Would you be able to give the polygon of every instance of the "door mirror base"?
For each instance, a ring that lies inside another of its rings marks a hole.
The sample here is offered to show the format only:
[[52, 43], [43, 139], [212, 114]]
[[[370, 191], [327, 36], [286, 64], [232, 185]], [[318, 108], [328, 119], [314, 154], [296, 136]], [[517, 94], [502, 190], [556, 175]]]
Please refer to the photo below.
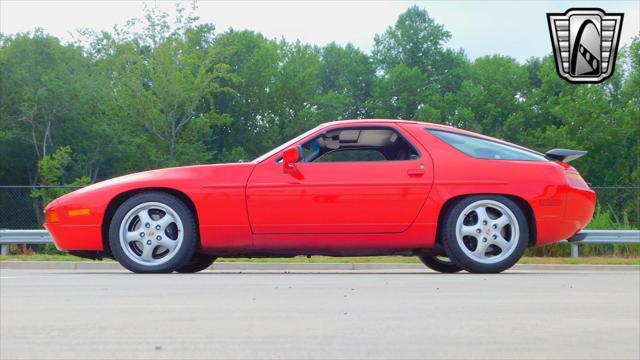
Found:
[[283, 172], [285, 173], [292, 174], [297, 173], [297, 169], [295, 163], [299, 162], [301, 158], [301, 151], [299, 146], [288, 148], [283, 152], [283, 161], [282, 159], [283, 167]]

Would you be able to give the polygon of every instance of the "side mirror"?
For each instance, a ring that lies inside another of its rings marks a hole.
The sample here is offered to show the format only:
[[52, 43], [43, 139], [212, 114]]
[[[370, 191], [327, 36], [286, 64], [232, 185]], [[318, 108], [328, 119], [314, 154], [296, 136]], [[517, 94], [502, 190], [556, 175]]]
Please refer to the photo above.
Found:
[[293, 173], [297, 172], [295, 165], [295, 163], [299, 162], [301, 158], [301, 154], [299, 147], [292, 147], [286, 149], [283, 153], [283, 161], [282, 159], [283, 167], [283, 173]]

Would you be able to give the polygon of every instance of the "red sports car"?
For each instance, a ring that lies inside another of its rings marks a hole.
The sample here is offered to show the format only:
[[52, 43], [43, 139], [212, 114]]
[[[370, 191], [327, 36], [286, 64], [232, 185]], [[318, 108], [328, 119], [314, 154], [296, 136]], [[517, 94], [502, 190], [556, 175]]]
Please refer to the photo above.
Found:
[[583, 155], [583, 151], [556, 149], [543, 154], [500, 140], [446, 126], [414, 121], [388, 120], [349, 120], [322, 124], [250, 162], [180, 167], [136, 173], [91, 185], [56, 199], [46, 207], [46, 225], [59, 249], [90, 258], [113, 257], [129, 270], [136, 272], [195, 272], [207, 268], [218, 257], [280, 257], [302, 255], [356, 256], [381, 255], [417, 256], [429, 267], [441, 272], [496, 273], [509, 268], [517, 262], [526, 248], [566, 239], [580, 231], [591, 219], [595, 206], [595, 194], [568, 161]]

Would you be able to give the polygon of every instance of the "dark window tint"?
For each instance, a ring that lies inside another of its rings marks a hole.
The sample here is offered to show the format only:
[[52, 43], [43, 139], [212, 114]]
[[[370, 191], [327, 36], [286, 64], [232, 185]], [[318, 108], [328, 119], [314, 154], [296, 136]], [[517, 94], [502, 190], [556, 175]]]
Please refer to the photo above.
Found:
[[534, 152], [497, 142], [451, 132], [435, 130], [428, 130], [435, 136], [444, 141], [458, 150], [468, 155], [478, 158], [488, 159], [509, 160], [544, 161], [548, 160], [542, 155]]
[[351, 150], [341, 150], [330, 152], [320, 156], [315, 162], [337, 162], [370, 161], [385, 161], [386, 159], [384, 155], [379, 151], [375, 150], [359, 149], [355, 149]]
[[383, 161], [416, 160], [419, 156], [415, 149], [397, 132], [393, 128], [372, 126], [364, 127], [348, 127], [332, 129], [309, 141], [302, 145], [303, 162], [338, 162]]

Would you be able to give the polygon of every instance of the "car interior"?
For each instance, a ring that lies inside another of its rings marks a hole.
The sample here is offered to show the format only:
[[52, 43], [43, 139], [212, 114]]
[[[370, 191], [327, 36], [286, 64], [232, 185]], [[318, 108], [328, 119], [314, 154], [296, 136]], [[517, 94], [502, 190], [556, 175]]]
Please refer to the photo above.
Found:
[[377, 128], [355, 128], [351, 127], [328, 131], [309, 141], [301, 146], [302, 162], [329, 162], [352, 161], [376, 161], [413, 160], [419, 157], [417, 151], [400, 135], [393, 129], [381, 127]]

